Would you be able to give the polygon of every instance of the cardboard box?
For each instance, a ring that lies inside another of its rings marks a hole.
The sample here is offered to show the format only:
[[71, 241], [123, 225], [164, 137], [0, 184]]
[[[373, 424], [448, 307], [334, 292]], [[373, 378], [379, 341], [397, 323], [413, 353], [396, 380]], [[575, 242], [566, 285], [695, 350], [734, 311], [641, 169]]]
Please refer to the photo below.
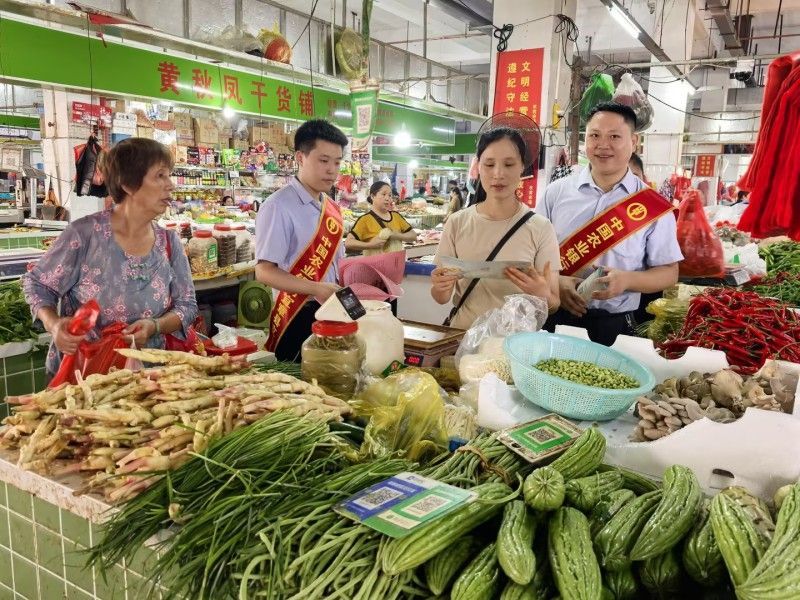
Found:
[[186, 134], [187, 133], [181, 134], [181, 132], [177, 132], [176, 141], [178, 145], [187, 146], [195, 146], [196, 142], [195, 137], [193, 132]]
[[185, 129], [193, 130], [193, 121], [191, 116], [189, 113], [179, 112], [174, 112], [171, 119], [175, 126], [176, 130]]
[[169, 146], [173, 146], [177, 143], [176, 140], [175, 130], [168, 131], [155, 128], [153, 131], [154, 135], [153, 139], [164, 145]]
[[134, 127], [137, 125], [137, 115], [132, 113], [117, 112], [113, 115], [112, 124], [112, 128], [121, 127], [119, 128]]
[[250, 142], [247, 140], [235, 139], [231, 139], [229, 146], [231, 148], [239, 150], [249, 150], [250, 146]]
[[177, 130], [173, 122], [165, 120], [154, 120], [152, 124], [155, 129], [163, 131], [174, 132]]
[[153, 127], [153, 123], [149, 117], [141, 110], [136, 110], [135, 114], [136, 118], [136, 122], [137, 126], [144, 127]]
[[194, 121], [194, 127], [195, 141], [197, 145], [214, 146], [218, 146], [220, 137], [218, 128], [215, 122], [211, 119], [197, 118]]
[[251, 145], [255, 145], [260, 142], [265, 141], [269, 135], [269, 127], [262, 125], [255, 125], [250, 128], [249, 133], [249, 141]]
[[137, 126], [137, 136], [143, 138], [154, 139], [154, 128], [147, 126]]
[[175, 161], [176, 165], [184, 165], [188, 164], [188, 147], [184, 145], [178, 145], [176, 148]]
[[187, 147], [187, 155], [186, 164], [191, 165], [200, 165], [200, 150], [196, 147]]

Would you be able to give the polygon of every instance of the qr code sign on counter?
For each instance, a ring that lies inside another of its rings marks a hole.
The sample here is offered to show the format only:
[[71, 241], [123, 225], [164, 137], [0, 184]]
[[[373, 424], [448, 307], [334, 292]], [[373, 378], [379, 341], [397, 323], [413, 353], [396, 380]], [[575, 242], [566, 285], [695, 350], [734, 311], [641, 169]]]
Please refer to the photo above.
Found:
[[372, 510], [380, 507], [390, 502], [403, 495], [403, 492], [387, 487], [381, 487], [353, 501], [354, 503], [367, 509], [368, 510]]
[[422, 518], [449, 504], [452, 500], [432, 494], [422, 498], [419, 500], [403, 508], [403, 512], [414, 516], [418, 518]]
[[546, 427], [541, 427], [528, 432], [525, 434], [534, 441], [540, 444], [546, 443], [560, 436]]

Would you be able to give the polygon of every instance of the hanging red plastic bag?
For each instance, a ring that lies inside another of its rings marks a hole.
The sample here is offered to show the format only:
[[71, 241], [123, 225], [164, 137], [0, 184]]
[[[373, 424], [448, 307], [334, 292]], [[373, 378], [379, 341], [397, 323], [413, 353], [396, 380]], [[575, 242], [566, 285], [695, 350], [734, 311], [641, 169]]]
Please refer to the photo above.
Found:
[[704, 277], [723, 278], [725, 274], [724, 261], [724, 253], [720, 239], [714, 233], [705, 215], [701, 193], [695, 189], [688, 189], [684, 195], [684, 200], [680, 203], [677, 225], [677, 236], [684, 259], [679, 265], [680, 277]]
[[636, 126], [635, 131], [640, 132], [645, 130], [652, 125], [653, 117], [653, 108], [643, 90], [630, 73], [624, 73], [613, 97], [613, 101], [631, 107], [636, 115]]
[[670, 178], [670, 180], [674, 190], [672, 197], [680, 201], [684, 200], [684, 195], [691, 186], [691, 179], [678, 174], [673, 173]]

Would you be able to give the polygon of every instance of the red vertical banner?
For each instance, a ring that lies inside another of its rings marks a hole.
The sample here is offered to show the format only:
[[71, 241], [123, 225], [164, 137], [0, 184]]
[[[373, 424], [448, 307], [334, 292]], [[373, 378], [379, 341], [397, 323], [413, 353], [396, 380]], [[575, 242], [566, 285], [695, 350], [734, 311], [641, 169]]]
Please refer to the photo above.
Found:
[[[493, 115], [507, 113], [519, 113], [529, 117], [539, 125], [541, 120], [541, 104], [544, 48], [529, 49], [499, 52], [497, 56], [497, 66], [495, 76], [495, 91], [493, 109]], [[520, 201], [531, 207], [535, 207], [538, 172], [534, 170], [533, 174], [522, 179], [516, 194]]]
[[696, 177], [715, 177], [716, 155], [698, 155], [696, 158], [694, 173]]
[[530, 176], [524, 177], [520, 180], [520, 184], [516, 192], [517, 198], [523, 203], [532, 208], [535, 208], [536, 202], [536, 193], [538, 178], [538, 171], [534, 169], [534, 174]]
[[540, 124], [544, 48], [540, 48], [500, 52], [497, 56], [497, 66], [495, 78], [495, 92], [493, 110], [493, 114], [509, 112], [517, 112], [531, 117], [536, 123]]

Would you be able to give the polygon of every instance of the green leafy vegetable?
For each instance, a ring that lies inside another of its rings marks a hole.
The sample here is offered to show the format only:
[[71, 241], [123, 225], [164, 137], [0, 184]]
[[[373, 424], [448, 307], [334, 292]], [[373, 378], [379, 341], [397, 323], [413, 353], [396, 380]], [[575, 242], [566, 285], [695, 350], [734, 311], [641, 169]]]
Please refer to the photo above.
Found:
[[29, 307], [19, 283], [15, 281], [0, 284], [0, 314], [2, 318], [0, 322], [0, 345], [11, 342], [19, 342], [38, 338], [38, 332], [34, 329]]

